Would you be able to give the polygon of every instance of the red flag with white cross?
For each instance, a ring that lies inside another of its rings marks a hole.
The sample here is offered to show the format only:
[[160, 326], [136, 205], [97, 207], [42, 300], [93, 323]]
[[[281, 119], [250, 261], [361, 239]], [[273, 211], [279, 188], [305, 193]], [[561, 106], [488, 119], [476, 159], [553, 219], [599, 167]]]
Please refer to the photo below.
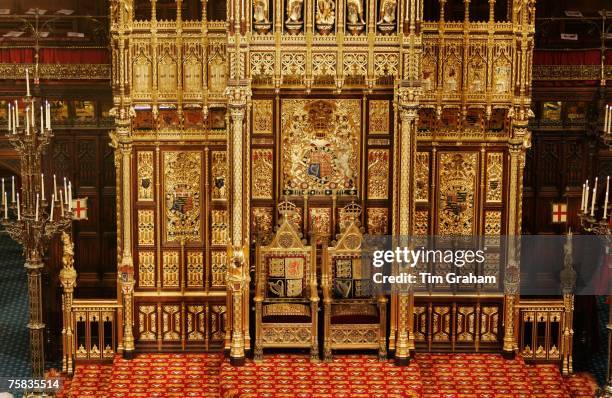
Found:
[[566, 223], [567, 221], [567, 204], [565, 203], [553, 203], [552, 206], [552, 223]]
[[87, 197], [83, 198], [80, 198], [72, 199], [72, 205], [73, 219], [76, 220], [82, 220], [87, 219]]

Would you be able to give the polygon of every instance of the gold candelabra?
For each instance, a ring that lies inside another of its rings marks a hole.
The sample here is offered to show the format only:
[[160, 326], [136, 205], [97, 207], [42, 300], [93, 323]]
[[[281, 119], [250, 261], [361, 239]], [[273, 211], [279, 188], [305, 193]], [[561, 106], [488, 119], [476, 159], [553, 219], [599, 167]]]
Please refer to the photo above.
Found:
[[26, 69], [26, 79], [27, 93], [25, 97], [8, 104], [8, 139], [20, 156], [21, 164], [21, 190], [16, 189], [14, 176], [11, 180], [10, 197], [2, 178], [2, 199], [1, 222], [10, 237], [22, 246], [28, 278], [30, 350], [31, 354], [32, 374], [33, 379], [42, 379], [44, 375], [44, 325], [42, 317], [41, 271], [44, 265], [43, 256], [53, 236], [70, 227], [72, 218], [72, 185], [64, 177], [64, 187], [58, 191], [56, 179], [53, 175], [53, 187], [45, 190], [46, 181], [42, 171], [41, 158], [52, 137], [50, 110], [49, 103], [30, 94], [29, 74]]

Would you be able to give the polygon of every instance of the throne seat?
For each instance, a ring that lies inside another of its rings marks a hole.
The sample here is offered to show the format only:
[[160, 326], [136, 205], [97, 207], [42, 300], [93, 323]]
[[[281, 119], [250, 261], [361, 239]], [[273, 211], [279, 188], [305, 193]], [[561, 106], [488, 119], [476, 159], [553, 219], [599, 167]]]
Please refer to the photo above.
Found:
[[310, 304], [294, 303], [273, 303], [269, 304], [264, 304], [262, 314], [262, 321], [265, 323], [309, 323], [311, 319], [311, 309]]
[[331, 324], [378, 324], [380, 320], [378, 310], [376, 305], [350, 304], [334, 304], [331, 309]]

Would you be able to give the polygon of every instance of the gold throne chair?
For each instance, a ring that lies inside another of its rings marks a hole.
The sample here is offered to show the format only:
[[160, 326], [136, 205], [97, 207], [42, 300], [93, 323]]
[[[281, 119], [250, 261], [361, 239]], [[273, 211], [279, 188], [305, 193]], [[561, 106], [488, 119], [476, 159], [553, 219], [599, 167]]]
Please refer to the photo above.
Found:
[[359, 219], [362, 210], [359, 205], [352, 203], [343, 208], [344, 217], [340, 226], [341, 232], [331, 247], [323, 246], [323, 256], [322, 287], [324, 310], [324, 359], [330, 362], [333, 350], [378, 349], [379, 360], [385, 360], [387, 355], [386, 326], [387, 297], [382, 293], [376, 294], [368, 267], [362, 266], [362, 250], [363, 234]]
[[269, 245], [261, 247], [257, 241], [256, 252], [256, 287], [255, 298], [256, 334], [254, 355], [256, 360], [263, 359], [263, 348], [309, 348], [311, 360], [318, 360], [317, 314], [319, 298], [317, 292], [316, 269], [316, 247], [306, 246], [294, 220], [296, 213], [296, 205], [286, 201], [279, 204], [278, 209], [281, 215], [279, 225]]

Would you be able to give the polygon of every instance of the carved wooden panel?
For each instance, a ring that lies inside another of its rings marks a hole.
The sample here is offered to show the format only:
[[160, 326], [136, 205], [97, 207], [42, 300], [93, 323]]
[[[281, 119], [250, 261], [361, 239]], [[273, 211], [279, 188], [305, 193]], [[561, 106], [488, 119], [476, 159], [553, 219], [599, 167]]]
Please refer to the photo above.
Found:
[[225, 245], [229, 243], [229, 215], [227, 210], [211, 210], [211, 244], [216, 245]]
[[254, 100], [252, 105], [253, 113], [253, 134], [273, 134], [273, 100]]
[[155, 242], [154, 237], [155, 233], [154, 216], [154, 210], [138, 210], [138, 245], [153, 245]]
[[142, 288], [155, 287], [155, 276], [156, 272], [155, 253], [151, 251], [140, 251], [138, 254], [138, 286]]
[[201, 202], [201, 188], [202, 156], [201, 152], [191, 151], [171, 151], [163, 153], [164, 183], [164, 199], [166, 219], [165, 237], [170, 242], [185, 241], [201, 241], [201, 216], [200, 212]]
[[187, 255], [187, 281], [186, 283], [187, 287], [203, 287], [204, 283], [204, 257], [202, 252], [189, 252]]
[[162, 283], [163, 287], [170, 287], [172, 288], [179, 287], [179, 276], [180, 272], [179, 255], [179, 251], [163, 251], [162, 272]]
[[211, 166], [212, 180], [212, 200], [226, 200], [228, 197], [228, 189], [227, 185], [228, 181], [228, 171], [227, 156], [225, 151], [213, 151], [211, 156], [212, 158]]
[[388, 199], [388, 195], [389, 179], [390, 175], [389, 170], [389, 149], [369, 149], [368, 152], [367, 166], [368, 190], [368, 199]]
[[274, 161], [272, 149], [252, 149], [252, 185], [251, 190], [253, 199], [272, 199], [273, 193], [273, 183], [274, 179], [273, 174], [273, 161]]
[[180, 341], [181, 336], [182, 332], [181, 321], [181, 307], [177, 303], [172, 305], [162, 305], [162, 340], [167, 341]]
[[387, 100], [369, 100], [369, 125], [368, 134], [388, 134], [390, 126], [389, 103]]
[[227, 254], [225, 250], [216, 250], [211, 253], [212, 258], [211, 261], [211, 288], [218, 288], [225, 287], [226, 282], [227, 264]]
[[475, 231], [475, 200], [478, 154], [474, 152], [444, 152], [440, 154], [439, 167], [439, 190], [438, 233], [442, 235], [472, 235]]
[[367, 230], [368, 234], [377, 235], [383, 235], [388, 233], [389, 223], [389, 213], [388, 208], [379, 208], [371, 207], [367, 209]]
[[504, 158], [503, 153], [487, 153], [487, 165], [486, 200], [488, 202], [498, 203], [502, 201], [503, 181], [503, 160]]
[[139, 151], [137, 155], [137, 167], [138, 189], [138, 200], [145, 201], [152, 201], [153, 199], [154, 178], [153, 153], [152, 151]]
[[429, 152], [417, 152], [416, 162], [415, 169], [415, 200], [427, 202], [429, 199], [429, 176], [430, 168], [429, 164], [430, 160]]

